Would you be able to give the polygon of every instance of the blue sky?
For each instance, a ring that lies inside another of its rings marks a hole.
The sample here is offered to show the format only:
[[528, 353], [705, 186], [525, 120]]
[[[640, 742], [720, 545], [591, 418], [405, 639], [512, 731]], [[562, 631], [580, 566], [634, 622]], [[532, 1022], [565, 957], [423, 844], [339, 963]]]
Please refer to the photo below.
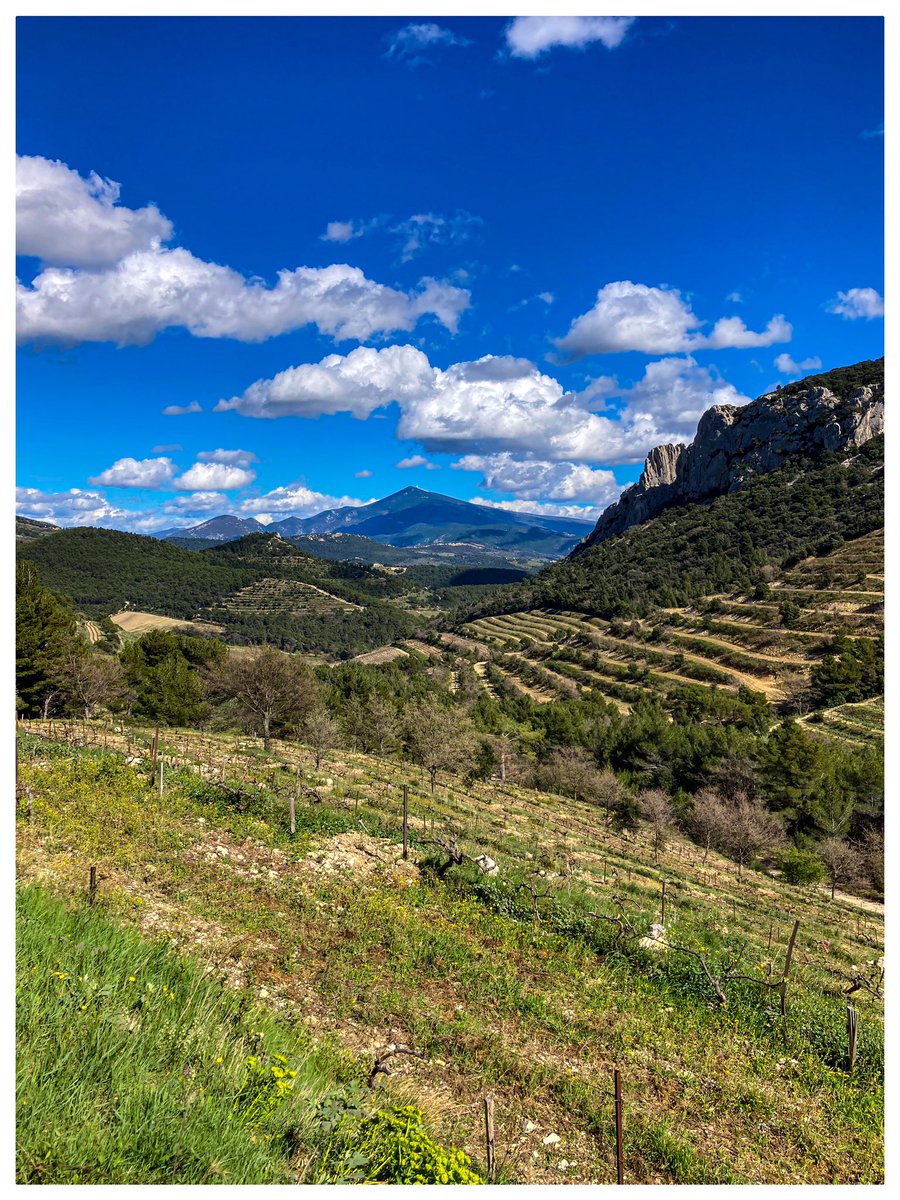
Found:
[[653, 444], [692, 438], [699, 414], [713, 403], [741, 403], [793, 377], [883, 354], [883, 24], [880, 18], [427, 18], [415, 19], [18, 19], [18, 511], [64, 524], [97, 524], [148, 531], [232, 512], [274, 519], [382, 496], [410, 484], [487, 503], [594, 518], [635, 477]]

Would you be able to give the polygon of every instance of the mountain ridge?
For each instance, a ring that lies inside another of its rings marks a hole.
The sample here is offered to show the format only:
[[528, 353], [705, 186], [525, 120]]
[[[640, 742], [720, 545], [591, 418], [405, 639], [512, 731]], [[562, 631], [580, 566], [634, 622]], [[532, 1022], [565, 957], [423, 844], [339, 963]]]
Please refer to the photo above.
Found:
[[832, 453], [858, 449], [884, 431], [884, 359], [866, 361], [820, 375], [812, 376], [765, 394], [743, 406], [716, 405], [702, 414], [694, 440], [689, 444], [668, 444], [655, 447], [647, 456], [641, 477], [602, 513], [594, 529], [571, 553], [575, 558], [593, 546], [657, 516], [672, 506], [704, 502], [740, 489], [750, 477], [775, 471], [789, 458], [800, 455], [814, 460]]
[[184, 529], [164, 529], [155, 535], [159, 540], [193, 539], [222, 542], [263, 531], [289, 537], [319, 535], [354, 534], [395, 547], [447, 546], [455, 544], [486, 547], [496, 551], [551, 559], [566, 554], [590, 528], [590, 522], [573, 518], [514, 512], [466, 501], [414, 487], [408, 487], [365, 505], [339, 507], [306, 517], [291, 516], [268, 524], [225, 514]]

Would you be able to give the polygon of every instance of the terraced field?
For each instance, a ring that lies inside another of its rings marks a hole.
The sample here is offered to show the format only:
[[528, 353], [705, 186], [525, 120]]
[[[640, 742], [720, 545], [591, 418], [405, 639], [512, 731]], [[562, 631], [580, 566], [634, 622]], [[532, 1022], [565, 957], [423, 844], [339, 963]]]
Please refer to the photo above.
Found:
[[288, 579], [266, 578], [253, 583], [221, 601], [219, 608], [229, 612], [268, 613], [288, 613], [295, 615], [306, 613], [324, 614], [352, 609], [361, 610], [361, 606], [334, 595], [309, 583]]
[[812, 714], [800, 720], [809, 733], [882, 751], [884, 744], [884, 702], [883, 697], [858, 703], [843, 705]]
[[[704, 604], [680, 609], [658, 609], [641, 621], [606, 620], [580, 612], [535, 610], [481, 617], [461, 626], [455, 645], [492, 662], [491, 671], [501, 673], [507, 684], [545, 700], [597, 691], [625, 712], [641, 692], [648, 689], [664, 698], [676, 687], [689, 684], [738, 692], [742, 688], [762, 694], [771, 705], [780, 706], [809, 675], [811, 668], [829, 652], [834, 634], [875, 637], [883, 631], [883, 531], [843, 545], [825, 557], [806, 560], [769, 585], [762, 599], [739, 594], [710, 596]], [[865, 718], [837, 709], [807, 722], [822, 735], [875, 743], [881, 734], [881, 709], [864, 705]], [[797, 607], [788, 620], [784, 615], [786, 602]], [[861, 721], [869, 720], [868, 734]]]

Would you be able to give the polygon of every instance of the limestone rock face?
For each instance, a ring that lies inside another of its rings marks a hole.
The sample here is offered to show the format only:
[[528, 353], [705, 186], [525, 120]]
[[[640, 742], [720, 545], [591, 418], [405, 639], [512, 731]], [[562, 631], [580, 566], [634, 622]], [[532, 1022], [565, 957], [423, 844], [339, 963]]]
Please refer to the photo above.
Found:
[[744, 406], [713, 406], [701, 416], [693, 443], [655, 447], [647, 457], [640, 479], [624, 491], [618, 501], [605, 510], [591, 534], [580, 543], [572, 555], [650, 519], [672, 505], [699, 502], [739, 489], [749, 476], [774, 471], [791, 455], [802, 454], [813, 458], [823, 454], [856, 449], [884, 431], [883, 384], [861, 386], [842, 398], [826, 387], [811, 383], [794, 385], [765, 395]]

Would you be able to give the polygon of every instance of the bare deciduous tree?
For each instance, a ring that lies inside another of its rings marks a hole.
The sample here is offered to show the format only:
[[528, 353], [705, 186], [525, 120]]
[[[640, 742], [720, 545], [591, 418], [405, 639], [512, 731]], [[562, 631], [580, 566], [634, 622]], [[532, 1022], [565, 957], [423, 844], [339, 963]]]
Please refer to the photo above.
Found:
[[834, 899], [837, 888], [851, 886], [860, 882], [864, 875], [864, 862], [862, 856], [855, 847], [837, 837], [829, 837], [819, 844], [817, 851], [825, 864], [831, 888], [831, 898]]
[[566, 746], [553, 752], [547, 760], [535, 768], [534, 775], [535, 784], [543, 790], [556, 792], [561, 795], [571, 796], [573, 800], [585, 799], [595, 790], [598, 774], [597, 770], [591, 758], [580, 747]]
[[874, 827], [866, 830], [861, 839], [859, 847], [865, 869], [867, 875], [878, 891], [884, 891], [884, 833]]
[[743, 796], [728, 806], [728, 822], [719, 839], [719, 847], [737, 863], [739, 879], [744, 867], [748, 865], [763, 851], [774, 849], [784, 843], [783, 823], [780, 818], [766, 809], [760, 801]]
[[248, 655], [232, 655], [208, 677], [211, 690], [235, 700], [249, 729], [262, 735], [265, 750], [270, 749], [273, 726], [298, 721], [313, 701], [313, 684], [309, 671], [301, 661], [270, 646], [264, 646]]
[[690, 830], [695, 839], [704, 847], [703, 863], [707, 862], [709, 849], [721, 845], [729, 823], [729, 807], [715, 789], [705, 788], [697, 792], [693, 799], [693, 803], [689, 821]]
[[113, 703], [123, 695], [125, 690], [125, 672], [117, 659], [105, 654], [90, 651], [84, 644], [75, 642], [65, 651], [59, 664], [60, 689], [81, 709], [85, 720], [91, 719], [100, 705]]
[[437, 774], [442, 770], [454, 771], [460, 769], [471, 761], [473, 750], [473, 735], [471, 725], [463, 712], [455, 707], [449, 707], [430, 697], [407, 712], [406, 729], [408, 745], [412, 758], [428, 771], [432, 794], [435, 790]]
[[367, 721], [369, 742], [381, 756], [395, 749], [400, 739], [400, 723], [395, 705], [388, 699], [376, 694], [369, 701], [367, 707]]
[[605, 769], [596, 773], [591, 793], [591, 798], [600, 807], [605, 810], [605, 823], [609, 825], [622, 813], [629, 801], [629, 792], [627, 787], [612, 770]]
[[327, 751], [341, 745], [341, 727], [324, 704], [315, 704], [306, 715], [301, 726], [303, 739], [313, 752], [317, 771], [321, 767], [322, 759]]
[[654, 788], [641, 791], [637, 797], [638, 808], [642, 818], [650, 824], [653, 834], [654, 861], [658, 864], [660, 850], [665, 848], [666, 835], [675, 827], [675, 815], [670, 796], [662, 789]]
[[790, 707], [790, 711], [799, 716], [803, 716], [811, 710], [813, 699], [813, 692], [808, 675], [800, 672], [781, 677], [780, 684], [782, 692]]

